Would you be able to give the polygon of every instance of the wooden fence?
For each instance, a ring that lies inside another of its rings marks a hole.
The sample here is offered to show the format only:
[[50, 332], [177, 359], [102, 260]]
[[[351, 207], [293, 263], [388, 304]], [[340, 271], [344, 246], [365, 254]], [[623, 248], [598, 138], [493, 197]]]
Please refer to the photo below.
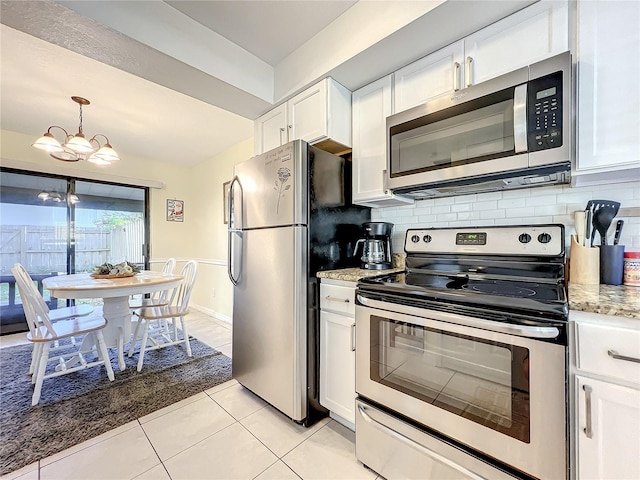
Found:
[[[9, 275], [14, 263], [21, 263], [32, 274], [56, 272], [66, 272], [67, 238], [66, 227], [60, 228], [53, 226], [12, 226], [0, 225], [0, 274]], [[94, 227], [86, 228], [76, 228], [75, 237], [75, 253], [76, 271], [90, 271], [92, 267], [106, 262], [117, 263], [126, 260], [132, 263], [142, 263], [144, 259], [142, 254], [144, 241], [144, 222], [140, 220], [109, 230]]]

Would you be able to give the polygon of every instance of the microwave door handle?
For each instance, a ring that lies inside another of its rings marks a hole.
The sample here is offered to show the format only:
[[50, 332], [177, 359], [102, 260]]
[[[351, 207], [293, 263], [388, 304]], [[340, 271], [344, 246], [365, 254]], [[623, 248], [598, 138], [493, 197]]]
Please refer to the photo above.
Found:
[[514, 145], [515, 153], [527, 153], [527, 84], [523, 84], [515, 87], [514, 94], [513, 116], [514, 140]]

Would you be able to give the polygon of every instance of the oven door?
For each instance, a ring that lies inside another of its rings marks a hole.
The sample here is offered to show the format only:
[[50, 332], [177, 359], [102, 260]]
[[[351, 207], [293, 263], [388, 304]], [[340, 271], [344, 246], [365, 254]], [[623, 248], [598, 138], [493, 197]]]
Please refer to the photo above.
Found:
[[[532, 327], [533, 338], [486, 329], [493, 323], [499, 329], [505, 325], [500, 323], [358, 297], [360, 302], [367, 302], [370, 306], [356, 305], [356, 390], [358, 394], [516, 469], [538, 478], [567, 478], [566, 419], [566, 346], [539, 340], [549, 333], [544, 328]], [[520, 335], [528, 334], [525, 326]]]

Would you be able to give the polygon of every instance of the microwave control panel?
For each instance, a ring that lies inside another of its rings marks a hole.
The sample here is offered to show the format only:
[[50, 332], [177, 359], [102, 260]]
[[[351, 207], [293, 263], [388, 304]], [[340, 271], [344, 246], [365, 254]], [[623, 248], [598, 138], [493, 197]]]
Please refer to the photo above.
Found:
[[530, 152], [559, 147], [563, 144], [563, 124], [562, 71], [529, 81], [527, 89], [527, 102], [528, 148]]

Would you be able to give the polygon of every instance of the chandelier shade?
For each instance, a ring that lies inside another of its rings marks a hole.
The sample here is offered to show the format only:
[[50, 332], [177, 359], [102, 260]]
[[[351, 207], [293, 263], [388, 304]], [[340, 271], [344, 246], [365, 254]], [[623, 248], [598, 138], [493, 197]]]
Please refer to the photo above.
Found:
[[[50, 154], [55, 159], [67, 162], [76, 162], [82, 160], [86, 160], [97, 165], [108, 165], [120, 159], [120, 157], [110, 144], [108, 138], [102, 134], [97, 134], [87, 141], [83, 132], [82, 120], [83, 122], [82, 109], [83, 105], [89, 105], [90, 101], [84, 98], [72, 95], [71, 99], [79, 105], [79, 124], [78, 133], [71, 135], [63, 128], [56, 125], [50, 126], [46, 132], [32, 144], [33, 147], [44, 151]], [[63, 142], [58, 141], [51, 132], [52, 129], [60, 129], [65, 135]], [[103, 137], [105, 141], [102, 145], [97, 137]]]
[[49, 153], [58, 152], [64, 151], [64, 149], [58, 140], [49, 132], [46, 132], [43, 136], [36, 140], [32, 146], [35, 148], [43, 150]]

